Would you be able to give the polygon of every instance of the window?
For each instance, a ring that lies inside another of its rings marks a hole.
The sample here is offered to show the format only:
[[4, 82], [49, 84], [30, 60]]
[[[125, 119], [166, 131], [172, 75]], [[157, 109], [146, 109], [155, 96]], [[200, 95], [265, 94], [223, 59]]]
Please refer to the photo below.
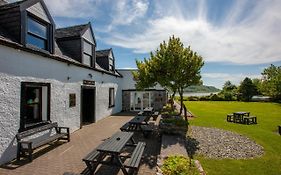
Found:
[[115, 103], [115, 97], [114, 99], [115, 93], [114, 92], [114, 88], [109, 88], [109, 107], [114, 107]]
[[39, 49], [49, 50], [48, 45], [49, 44], [48, 39], [48, 29], [47, 25], [41, 22], [40, 22], [29, 16], [27, 18], [27, 30], [26, 43], [36, 47], [41, 48]]
[[93, 51], [93, 45], [87, 41], [85, 40], [84, 39], [83, 46], [83, 56], [82, 63], [86, 65], [90, 66], [92, 65]]
[[23, 82], [21, 86], [21, 108], [20, 125], [20, 129], [18, 130], [22, 131], [36, 127], [36, 126], [40, 126], [49, 122], [50, 120], [50, 115], [49, 117], [50, 111], [50, 84], [46, 83]]
[[114, 63], [113, 58], [109, 57], [109, 69], [110, 71], [114, 71]]

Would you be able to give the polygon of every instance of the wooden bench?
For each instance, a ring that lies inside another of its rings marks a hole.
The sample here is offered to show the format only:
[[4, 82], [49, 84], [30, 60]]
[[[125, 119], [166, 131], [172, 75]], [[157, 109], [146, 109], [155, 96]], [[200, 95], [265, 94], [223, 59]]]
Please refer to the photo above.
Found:
[[281, 125], [278, 126], [279, 133], [281, 136]]
[[233, 122], [234, 120], [234, 115], [232, 114], [227, 114], [227, 122]]
[[137, 173], [140, 163], [146, 144], [145, 142], [138, 142], [138, 143], [131, 156], [128, 161], [127, 160], [124, 164], [124, 167], [128, 168], [134, 171], [133, 172]]
[[[98, 162], [102, 160], [105, 156], [106, 155], [101, 153], [95, 149], [86, 156], [82, 159], [86, 164], [91, 175], [92, 174], [95, 172], [95, 171], [97, 167]], [[84, 172], [83, 174], [88, 174]]]
[[[55, 121], [55, 123], [51, 123], [25, 131], [21, 132], [16, 135], [17, 141], [17, 160], [20, 160], [20, 157], [26, 157], [26, 153], [28, 153], [28, 155], [27, 155], [30, 161], [32, 161], [32, 156], [33, 150], [37, 148], [47, 144], [56, 140], [67, 140], [68, 142], [70, 141], [70, 137], [69, 128], [67, 127], [58, 127], [58, 125]], [[47, 130], [51, 130], [55, 128], [56, 134], [52, 135], [45, 139], [38, 142], [34, 142], [30, 139], [27, 139], [27, 137], [34, 135]], [[64, 131], [66, 132], [62, 132], [62, 129], [66, 130]]]
[[257, 117], [255, 116], [247, 116], [249, 117], [244, 117], [244, 123], [248, 125], [251, 124], [257, 124]]

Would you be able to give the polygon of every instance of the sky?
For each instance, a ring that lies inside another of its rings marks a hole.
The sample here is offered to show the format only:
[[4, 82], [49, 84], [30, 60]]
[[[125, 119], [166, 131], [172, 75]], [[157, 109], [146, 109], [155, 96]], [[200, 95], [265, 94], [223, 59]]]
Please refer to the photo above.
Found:
[[221, 89], [225, 81], [229, 80], [233, 83], [238, 85], [245, 77], [256, 78], [260, 78], [263, 70], [271, 64], [281, 66], [281, 0], [59, 0], [45, 0], [50, 12], [54, 19], [57, 28], [86, 23], [91, 22], [97, 42], [97, 49], [102, 49], [113, 48], [117, 68], [136, 68], [135, 59], [141, 60], [149, 57], [149, 53], [156, 50], [159, 44], [173, 35], [180, 38], [186, 47], [189, 46], [200, 55], [203, 57], [205, 63], [201, 71], [202, 78], [205, 85], [212, 85]]

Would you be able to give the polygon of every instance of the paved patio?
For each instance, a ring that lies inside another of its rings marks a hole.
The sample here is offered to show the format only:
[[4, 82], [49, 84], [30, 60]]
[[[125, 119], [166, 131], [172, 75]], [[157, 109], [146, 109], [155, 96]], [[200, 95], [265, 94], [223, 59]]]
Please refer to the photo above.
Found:
[[[96, 123], [85, 126], [81, 129], [71, 134], [71, 141], [68, 143], [59, 143], [44, 147], [34, 153], [34, 160], [30, 163], [24, 160], [12, 162], [12, 163], [5, 165], [0, 168], [0, 175], [62, 175], [66, 172], [81, 173], [86, 167], [85, 163], [81, 159], [94, 148], [98, 146], [105, 139], [114, 134], [123, 124], [131, 119], [132, 115], [119, 114], [119, 115], [108, 117]], [[141, 164], [138, 174], [144, 175], [155, 174], [156, 172], [156, 166], [157, 156], [160, 151], [160, 142], [158, 136], [152, 135], [146, 139], [140, 133], [133, 136], [138, 141], [145, 141], [147, 144], [144, 154], [144, 158]], [[96, 174], [103, 175], [101, 174], [115, 175], [124, 174], [119, 169], [107, 166], [102, 166], [97, 169]]]

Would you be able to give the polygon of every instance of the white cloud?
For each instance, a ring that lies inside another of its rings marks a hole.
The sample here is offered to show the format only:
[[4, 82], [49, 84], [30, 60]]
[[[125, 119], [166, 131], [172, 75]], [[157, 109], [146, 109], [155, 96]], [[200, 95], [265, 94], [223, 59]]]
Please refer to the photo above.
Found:
[[[136, 53], [146, 53], [155, 50], [163, 40], [167, 40], [169, 36], [174, 35], [180, 37], [183, 42], [187, 45], [191, 45], [193, 49], [203, 56], [205, 61], [214, 62], [230, 62], [240, 64], [255, 64], [270, 63], [281, 60], [281, 51], [280, 46], [281, 42], [281, 32], [279, 31], [281, 27], [281, 1], [275, 0], [266, 1], [266, 0], [257, 1], [251, 7], [247, 7], [246, 3], [242, 1], [236, 1], [230, 11], [226, 13], [222, 24], [215, 24], [207, 20], [207, 14], [213, 12], [207, 12], [206, 4], [205, 0], [201, 0], [198, 6], [193, 8], [198, 8], [195, 17], [191, 18], [185, 10], [186, 7], [179, 4], [173, 5], [175, 1], [170, 5], [161, 1], [157, 3], [155, 14], [154, 16], [141, 24], [146, 26], [145, 31], [138, 31], [132, 34], [124, 33], [115, 29], [105, 41], [109, 44], [131, 49]], [[130, 23], [130, 17], [128, 14], [128, 18], [127, 24]], [[127, 14], [124, 13], [125, 16], [120, 15], [123, 19]], [[245, 13], [245, 9], [250, 12]], [[131, 31], [135, 30], [132, 26]]]
[[52, 15], [58, 17], [76, 18], [80, 18], [95, 17], [99, 12], [99, 8], [101, 4], [102, 6], [102, 0], [47, 0], [43, 1], [45, 2]]
[[112, 21], [108, 28], [110, 30], [114, 27], [121, 25], [128, 25], [135, 21], [136, 20], [144, 16], [146, 13], [148, 9], [149, 3], [147, 0], [117, 0], [115, 6], [112, 10], [113, 10], [112, 17]]

